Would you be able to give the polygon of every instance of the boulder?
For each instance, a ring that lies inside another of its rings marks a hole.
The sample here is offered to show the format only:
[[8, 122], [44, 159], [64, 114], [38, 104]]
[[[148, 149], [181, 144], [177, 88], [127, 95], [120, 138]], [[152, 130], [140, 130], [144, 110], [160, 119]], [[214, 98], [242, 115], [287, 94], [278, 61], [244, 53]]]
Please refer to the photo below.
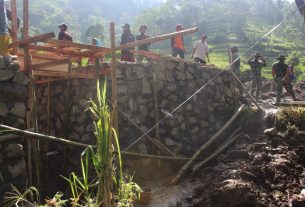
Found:
[[165, 141], [166, 146], [169, 146], [170, 147], [175, 145], [175, 143], [172, 139], [168, 138], [166, 138]]
[[10, 112], [15, 115], [21, 118], [25, 118], [26, 114], [26, 108], [24, 103], [15, 103], [13, 108], [12, 108]]
[[5, 85], [0, 88], [0, 96], [2, 95], [4, 99], [9, 100], [20, 101], [24, 101], [26, 99], [27, 95], [27, 88], [25, 86], [21, 86], [13, 85], [9, 84], [11, 85]]
[[14, 165], [10, 165], [8, 166], [8, 170], [12, 178], [16, 178], [22, 176], [26, 176], [26, 165], [24, 160], [21, 160]]
[[266, 136], [273, 137], [277, 135], [277, 130], [274, 126], [274, 128], [270, 128], [265, 130], [264, 133]]
[[14, 76], [14, 72], [10, 70], [0, 70], [0, 82], [2, 81], [6, 81], [12, 79]]
[[17, 72], [13, 80], [13, 82], [19, 84], [23, 85], [27, 85], [29, 81], [25, 74], [22, 72]]
[[23, 146], [19, 144], [10, 144], [6, 147], [5, 151], [6, 153], [6, 157], [11, 158], [16, 158], [23, 157], [24, 155]]
[[4, 103], [0, 101], [0, 117], [6, 117], [8, 115], [9, 111], [7, 107]]

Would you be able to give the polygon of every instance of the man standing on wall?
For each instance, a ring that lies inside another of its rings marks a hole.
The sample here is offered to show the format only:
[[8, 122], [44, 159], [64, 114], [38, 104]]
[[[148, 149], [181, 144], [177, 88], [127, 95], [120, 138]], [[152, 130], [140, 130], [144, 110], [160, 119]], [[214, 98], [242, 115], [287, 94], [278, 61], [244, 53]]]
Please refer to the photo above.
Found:
[[[10, 28], [8, 26], [8, 20], [12, 21], [12, 17], [11, 10], [7, 9], [5, 5], [4, 0], [0, 0], [0, 55], [3, 56], [10, 56], [9, 49], [10, 39], [10, 35], [12, 32]], [[21, 18], [17, 17], [17, 27], [19, 30], [20, 23], [20, 19]]]
[[[173, 57], [177, 57], [178, 54], [181, 59], [184, 59], [186, 50], [185, 50], [183, 37], [184, 36], [180, 35], [178, 36], [177, 36], [171, 39], [172, 55]], [[179, 23], [176, 27], [176, 32], [178, 32], [184, 29], [182, 25], [180, 24]]]
[[265, 59], [264, 59], [260, 53], [255, 53], [255, 54], [251, 56], [249, 60], [247, 62], [251, 67], [252, 83], [251, 92], [252, 96], [254, 96], [254, 92], [256, 89], [256, 95], [255, 97], [257, 102], [259, 99], [262, 88], [262, 68], [267, 66]]
[[204, 33], [203, 35], [202, 33], [201, 40], [196, 41], [194, 45], [192, 54], [192, 58], [194, 58], [194, 61], [203, 64], [207, 64], [205, 63], [209, 62], [209, 50], [208, 45], [206, 41], [207, 37]]
[[[139, 30], [140, 32], [140, 34], [136, 36], [136, 39], [137, 41], [147, 39], [151, 37], [146, 33], [147, 31], [147, 27], [146, 25], [142, 25]], [[138, 46], [138, 50], [141, 51], [141, 50], [144, 51], [149, 51], [149, 46], [152, 44], [144, 44], [146, 45], [142, 45]], [[137, 58], [137, 61], [140, 63], [142, 63], [143, 59], [143, 56], [139, 55]], [[149, 61], [151, 60], [147, 59], [149, 63]]]
[[68, 33], [67, 28], [68, 30], [68, 26], [64, 23], [62, 23], [62, 24], [57, 27], [61, 30], [60, 31], [58, 36], [58, 40], [65, 41], [73, 42], [73, 40], [72, 36]]
[[[122, 33], [121, 41], [120, 45], [126, 44], [130, 42], [134, 42], [135, 40], [135, 36], [131, 33], [130, 26], [129, 24], [126, 24], [122, 26], [123, 30], [123, 35]], [[134, 50], [134, 46], [133, 48], [126, 48], [121, 50], [121, 61], [134, 62], [135, 62], [135, 59], [133, 53], [130, 52], [130, 50]]]
[[272, 65], [272, 75], [276, 84], [277, 97], [276, 102], [274, 105], [279, 105], [279, 104], [281, 100], [282, 91], [284, 86], [289, 94], [290, 94], [294, 101], [296, 101], [295, 93], [294, 93], [292, 84], [291, 83], [289, 80], [289, 67], [286, 63], [285, 65], [285, 57], [284, 55], [280, 55], [277, 59], [278, 59], [278, 62]]

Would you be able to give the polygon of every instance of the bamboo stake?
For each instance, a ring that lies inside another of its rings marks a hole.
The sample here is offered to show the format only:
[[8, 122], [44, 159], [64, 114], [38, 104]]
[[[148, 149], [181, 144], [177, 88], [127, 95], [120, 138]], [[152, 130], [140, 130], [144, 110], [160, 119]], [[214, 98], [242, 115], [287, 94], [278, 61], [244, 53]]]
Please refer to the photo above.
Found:
[[[146, 136], [150, 142], [151, 142], [159, 149], [164, 153], [170, 156], [175, 157], [176, 157], [176, 154], [169, 149], [165, 146], [159, 141], [158, 140], [153, 138], [147, 134], [146, 135]], [[118, 108], [118, 112], [123, 116], [137, 129], [142, 133], [144, 134], [146, 132], [132, 120], [130, 119], [128, 115], [119, 109]]]
[[198, 163], [193, 167], [192, 172], [193, 173], [197, 172], [199, 169], [204, 167], [205, 166], [217, 157], [221, 153], [229, 147], [235, 141], [243, 135], [244, 134], [240, 132], [241, 130], [241, 128], [237, 128], [239, 129], [235, 130], [226, 143], [219, 148], [208, 157], [204, 160]]
[[[15, 42], [17, 41], [17, 32], [18, 28], [17, 21], [17, 5], [16, 0], [11, 0], [11, 6], [12, 22], [12, 33], [11, 35], [14, 43]], [[13, 54], [16, 54], [17, 52], [17, 47], [15, 47], [17, 46], [13, 47]]]
[[244, 90], [250, 98], [257, 108], [261, 111], [263, 110], [259, 105], [257, 102], [249, 92], [244, 85], [237, 76], [232, 70], [229, 70], [233, 76], [234, 78], [237, 82]]
[[171, 181], [171, 182], [169, 183], [174, 185], [180, 182], [188, 171], [190, 167], [194, 164], [195, 160], [199, 157], [201, 153], [209, 147], [219, 136], [223, 134], [225, 130], [229, 128], [231, 125], [239, 116], [246, 108], [247, 107], [243, 104], [238, 110], [226, 124], [213, 136], [205, 143], [199, 148], [197, 152], [193, 155], [191, 160], [187, 162], [177, 174]]
[[20, 47], [28, 44], [37, 42], [46, 41], [48, 39], [56, 37], [54, 33], [47, 33], [45, 34], [39, 35], [34, 37], [30, 37], [20, 40], [17, 41], [10, 44], [9, 47], [12, 48], [17, 47], [15, 46], [20, 46]]
[[111, 49], [111, 54], [112, 72], [112, 97], [113, 111], [114, 111], [113, 115], [114, 129], [116, 130], [117, 134], [119, 133], [118, 128], [118, 110], [117, 91], [117, 79], [116, 66], [116, 62], [115, 43], [115, 25], [114, 23], [110, 23], [110, 31]]
[[[9, 133], [23, 136], [32, 137], [33, 139], [37, 139], [42, 141], [46, 141], [55, 142], [71, 146], [83, 148], [91, 147], [96, 148], [96, 146], [81, 143], [73, 141], [72, 141], [62, 138], [46, 135], [26, 130], [23, 130], [16, 128], [0, 124], [0, 128], [12, 131]], [[169, 160], [186, 161], [191, 159], [192, 158], [178, 157], [161, 156], [155, 155], [145, 154], [130, 152], [123, 152], [122, 150], [121, 154], [123, 155], [130, 156], [136, 156], [146, 158]], [[5, 137], [5, 141], [9, 141], [16, 138], [17, 137], [12, 135], [6, 137], [6, 135], [0, 137], [0, 143], [2, 137]], [[200, 158], [196, 160], [203, 160]]]
[[[27, 161], [28, 173], [29, 185], [32, 186], [33, 184], [33, 177], [32, 172], [33, 174], [32, 165], [32, 139], [29, 137], [27, 137]], [[28, 0], [24, 0], [23, 3], [23, 38], [28, 38], [29, 36], [29, 30], [28, 25], [29, 17], [28, 10], [29, 4]], [[29, 51], [27, 47], [25, 47], [24, 50], [24, 70], [27, 71], [29, 70]], [[27, 128], [31, 128], [31, 124], [30, 119], [31, 121], [31, 116], [30, 112], [27, 112]], [[29, 108], [31, 104], [30, 101], [30, 99], [28, 99], [27, 106], [27, 108]], [[29, 95], [31, 91], [30, 87], [28, 87], [28, 95]]]

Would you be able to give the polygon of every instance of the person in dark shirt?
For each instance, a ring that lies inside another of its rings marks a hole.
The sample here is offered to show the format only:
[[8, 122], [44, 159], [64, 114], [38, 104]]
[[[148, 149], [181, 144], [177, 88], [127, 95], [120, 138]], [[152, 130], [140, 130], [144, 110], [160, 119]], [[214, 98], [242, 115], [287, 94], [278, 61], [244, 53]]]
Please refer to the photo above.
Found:
[[[150, 36], [146, 34], [147, 30], [147, 26], [146, 25], [142, 25], [139, 30], [140, 32], [140, 34], [136, 36], [136, 40], [142, 40], [150, 38]], [[138, 50], [141, 51], [141, 50], [144, 51], [149, 51], [149, 46], [152, 44], [144, 44], [146, 45], [142, 45], [138, 46]], [[140, 63], [142, 63], [144, 57], [140, 55], [137, 57], [137, 61]], [[150, 60], [151, 59], [147, 58], [147, 61], [150, 62]]]
[[[123, 35], [122, 33], [121, 41], [120, 45], [122, 45], [126, 44], [130, 42], [134, 42], [135, 40], [135, 36], [131, 33], [130, 29], [130, 25], [128, 24], [126, 24], [122, 26], [123, 30]], [[134, 62], [135, 62], [135, 60], [134, 55], [129, 51], [136, 49], [133, 47], [131, 48], [126, 48], [121, 50], [121, 61]]]
[[249, 64], [251, 68], [252, 82], [251, 92], [252, 96], [254, 96], [254, 92], [256, 89], [256, 99], [258, 102], [262, 88], [262, 68], [267, 66], [266, 61], [262, 56], [260, 53], [254, 53], [247, 62], [247, 64]]
[[277, 97], [276, 102], [274, 105], [279, 105], [281, 98], [284, 85], [286, 89], [289, 94], [290, 94], [294, 101], [296, 101], [295, 93], [294, 93], [292, 85], [290, 81], [289, 80], [289, 66], [285, 63], [285, 59], [286, 59], [284, 55], [280, 55], [277, 59], [278, 59], [278, 62], [272, 65], [272, 75], [274, 80], [276, 84]]
[[67, 32], [68, 26], [64, 23], [58, 26], [58, 27], [60, 30], [58, 37], [58, 40], [65, 41], [73, 42], [73, 39], [71, 35]]

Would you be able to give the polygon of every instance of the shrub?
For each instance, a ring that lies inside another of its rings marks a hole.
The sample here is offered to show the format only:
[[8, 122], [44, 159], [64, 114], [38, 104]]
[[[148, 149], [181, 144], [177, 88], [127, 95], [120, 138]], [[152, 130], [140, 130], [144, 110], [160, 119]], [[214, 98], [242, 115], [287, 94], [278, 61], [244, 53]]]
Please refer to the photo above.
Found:
[[305, 108], [299, 107], [293, 107], [289, 106], [291, 107], [282, 107], [276, 115], [276, 126], [278, 130], [283, 131], [287, 130], [298, 131], [305, 131]]

